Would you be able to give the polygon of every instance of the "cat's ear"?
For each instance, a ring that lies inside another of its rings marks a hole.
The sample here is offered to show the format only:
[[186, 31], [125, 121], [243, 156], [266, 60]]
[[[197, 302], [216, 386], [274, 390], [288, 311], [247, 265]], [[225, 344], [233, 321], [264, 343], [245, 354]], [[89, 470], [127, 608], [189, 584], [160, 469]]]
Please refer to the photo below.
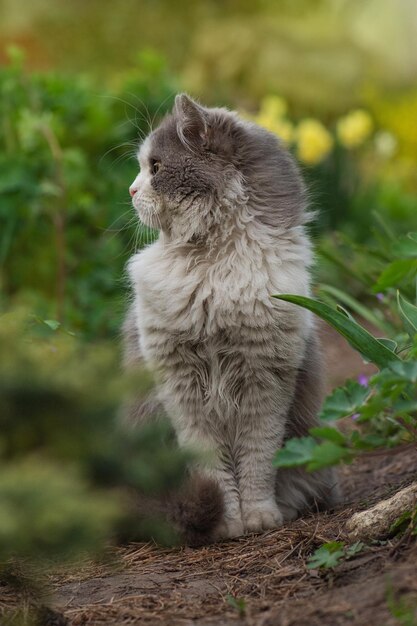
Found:
[[177, 120], [177, 132], [181, 141], [185, 146], [190, 147], [202, 146], [207, 145], [209, 132], [208, 117], [206, 111], [186, 94], [180, 94], [175, 97], [174, 114]]

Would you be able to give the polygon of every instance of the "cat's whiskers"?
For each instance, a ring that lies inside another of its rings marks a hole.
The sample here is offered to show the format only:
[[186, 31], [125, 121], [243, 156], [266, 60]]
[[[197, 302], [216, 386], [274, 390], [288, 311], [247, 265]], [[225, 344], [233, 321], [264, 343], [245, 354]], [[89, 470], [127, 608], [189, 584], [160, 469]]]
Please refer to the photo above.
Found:
[[160, 232], [162, 229], [162, 225], [160, 217], [156, 212], [155, 215], [156, 219]]
[[[132, 247], [131, 243], [135, 235], [136, 228], [131, 235], [127, 243], [122, 248], [120, 252], [114, 258], [115, 260], [121, 258], [119, 257], [128, 256], [132, 254]], [[115, 237], [125, 230], [127, 230], [136, 222], [136, 217], [132, 216], [129, 220], [119, 231], [115, 231], [108, 240], [111, 241]]]
[[[145, 102], [135, 94], [131, 93], [132, 92], [127, 92], [127, 95], [129, 95], [136, 99], [139, 103], [145, 110], [146, 114], [146, 118], [142, 115], [142, 119], [148, 126], [148, 135], [152, 130], [152, 121], [151, 119], [149, 110]], [[136, 108], [136, 109], [139, 113], [139, 109]]]
[[145, 224], [143, 224], [143, 228], [144, 240], [145, 246], [148, 246], [150, 237], [149, 236], [149, 226]]
[[137, 148], [137, 143], [132, 141], [127, 141], [119, 144], [109, 149], [101, 156], [99, 160], [100, 165], [102, 161], [108, 154], [126, 146], [130, 146], [134, 149], [123, 154], [123, 156], [129, 155], [130, 157], [134, 155], [135, 156], [136, 156]]
[[118, 164], [124, 161], [126, 162], [127, 161], [136, 160], [136, 150], [134, 153], [133, 151], [129, 153], [125, 153], [120, 155], [111, 162], [110, 166], [113, 167]]
[[151, 125], [151, 130], [153, 130], [154, 124], [161, 109], [170, 99], [174, 99], [175, 95], [175, 92], [170, 92], [170, 93], [160, 104], [156, 110], [152, 118]]
[[[124, 99], [117, 96], [108, 95], [104, 95], [101, 97], [107, 97], [119, 102], [131, 108], [135, 113], [135, 121], [130, 117], [125, 108], [125, 114], [127, 119], [130, 124], [134, 126], [138, 133], [142, 142], [144, 140], [147, 134], [143, 128], [143, 124], [149, 124], [149, 121], [135, 105], [128, 101]], [[137, 119], [139, 114], [142, 125], [139, 125]]]
[[[130, 205], [130, 208], [126, 210], [113, 220], [113, 222], [105, 228], [101, 228], [99, 227], [103, 232], [105, 234], [109, 232], [121, 232], [125, 229], [127, 224], [131, 224], [135, 220], [135, 216], [133, 215], [130, 217], [128, 222], [121, 227], [123, 228], [113, 229], [114, 225], [126, 215], [130, 213], [132, 208]], [[126, 203], [121, 203], [124, 204], [128, 204]]]
[[137, 251], [140, 243], [141, 243], [143, 247], [148, 245], [148, 227], [146, 223], [139, 217], [139, 220], [137, 225], [135, 243], [135, 251]]

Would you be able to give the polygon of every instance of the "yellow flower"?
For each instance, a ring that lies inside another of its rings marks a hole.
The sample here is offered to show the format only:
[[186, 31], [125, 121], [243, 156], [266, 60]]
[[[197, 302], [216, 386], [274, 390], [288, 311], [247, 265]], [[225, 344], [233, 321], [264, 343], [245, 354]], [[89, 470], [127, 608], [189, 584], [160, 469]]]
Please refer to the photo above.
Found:
[[370, 135], [373, 129], [373, 123], [369, 114], [365, 111], [361, 109], [352, 111], [338, 121], [337, 128], [337, 135], [342, 145], [349, 149], [357, 147], [363, 143]]
[[269, 95], [262, 99], [260, 108], [259, 115], [275, 118], [281, 118], [285, 116], [287, 112], [287, 105], [286, 101], [282, 98], [276, 95]]
[[301, 161], [309, 165], [314, 165], [322, 161], [330, 152], [333, 146], [333, 139], [331, 135], [322, 124], [318, 120], [307, 118], [300, 122], [297, 129], [297, 154]]
[[277, 118], [271, 115], [267, 115], [266, 113], [259, 113], [255, 120], [257, 123], [276, 135], [286, 144], [290, 144], [293, 139], [294, 132], [292, 123], [288, 120], [282, 119]]

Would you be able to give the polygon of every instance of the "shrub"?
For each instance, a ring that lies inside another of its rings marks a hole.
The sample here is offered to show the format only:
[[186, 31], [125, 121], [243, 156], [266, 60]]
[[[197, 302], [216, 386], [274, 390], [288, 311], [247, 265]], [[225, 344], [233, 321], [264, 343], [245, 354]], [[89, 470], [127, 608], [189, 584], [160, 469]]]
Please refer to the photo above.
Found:
[[[351, 380], [331, 393], [325, 401], [320, 417], [321, 425], [310, 430], [310, 436], [299, 439], [290, 439], [277, 454], [275, 460], [277, 467], [305, 466], [311, 471], [343, 461], [350, 461], [364, 451], [407, 443], [417, 443], [417, 320], [416, 291], [417, 267], [417, 232], [398, 239], [385, 232], [380, 232], [380, 248], [356, 247], [348, 262], [333, 256], [340, 273], [354, 273], [355, 279], [372, 292], [377, 307], [369, 307], [339, 289], [322, 286], [319, 292], [328, 302], [297, 296], [281, 295], [277, 297], [309, 309], [336, 328], [365, 359], [378, 367], [379, 372], [368, 379]], [[383, 331], [388, 332], [388, 337], [374, 337], [352, 317], [352, 313], [358, 313]], [[336, 420], [351, 416], [355, 427], [342, 433], [334, 427]], [[364, 272], [353, 270], [358, 255]]]
[[13, 63], [0, 69], [0, 257], [0, 275], [4, 304], [23, 304], [39, 313], [44, 319], [55, 318], [87, 336], [105, 336], [118, 330], [123, 306], [120, 287], [127, 258], [147, 233], [136, 226], [127, 189], [138, 170], [133, 156], [141, 136], [147, 133], [153, 120], [170, 108], [175, 89], [162, 61], [154, 55], [142, 54], [137, 71], [125, 77], [119, 92], [111, 94], [82, 77], [69, 77], [54, 73], [26, 74], [19, 56], [14, 53]]

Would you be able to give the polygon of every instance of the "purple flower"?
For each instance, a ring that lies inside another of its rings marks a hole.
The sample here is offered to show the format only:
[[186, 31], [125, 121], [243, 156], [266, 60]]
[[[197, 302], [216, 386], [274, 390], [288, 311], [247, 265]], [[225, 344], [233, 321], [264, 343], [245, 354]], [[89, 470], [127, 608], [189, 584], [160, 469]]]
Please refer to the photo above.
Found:
[[384, 301], [385, 296], [384, 295], [383, 293], [378, 293], [377, 292], [376, 297], [379, 301]]
[[369, 379], [369, 377], [363, 374], [362, 374], [358, 376], [358, 381], [361, 386], [368, 387]]
[[352, 420], [356, 420], [355, 421], [360, 417], [360, 414], [358, 413], [356, 413], [351, 416]]

